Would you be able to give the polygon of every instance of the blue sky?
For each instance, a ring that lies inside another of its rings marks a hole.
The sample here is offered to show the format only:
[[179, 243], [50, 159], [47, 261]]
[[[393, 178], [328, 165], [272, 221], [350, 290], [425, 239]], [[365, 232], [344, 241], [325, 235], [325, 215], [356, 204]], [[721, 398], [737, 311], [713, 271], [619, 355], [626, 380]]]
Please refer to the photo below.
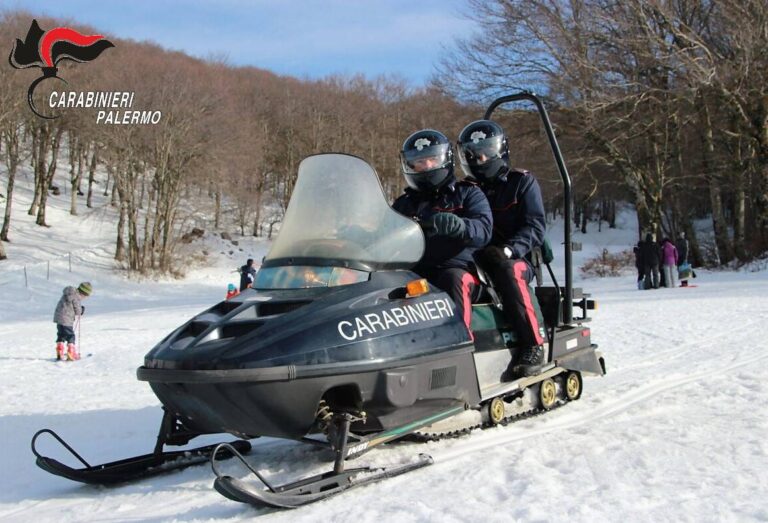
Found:
[[456, 38], [470, 34], [474, 25], [461, 15], [466, 6], [464, 0], [299, 0], [291, 1], [269, 0], [154, 0], [113, 1], [107, 0], [12, 0], [4, 6], [59, 17], [91, 25], [104, 32], [118, 37], [153, 41], [167, 48], [181, 50], [199, 57], [225, 56], [232, 65], [250, 65], [293, 76], [315, 78], [337, 73], [346, 74], [363, 73], [370, 78], [383, 73], [400, 75], [415, 86], [422, 85], [435, 70], [435, 64], [445, 47], [450, 47]]

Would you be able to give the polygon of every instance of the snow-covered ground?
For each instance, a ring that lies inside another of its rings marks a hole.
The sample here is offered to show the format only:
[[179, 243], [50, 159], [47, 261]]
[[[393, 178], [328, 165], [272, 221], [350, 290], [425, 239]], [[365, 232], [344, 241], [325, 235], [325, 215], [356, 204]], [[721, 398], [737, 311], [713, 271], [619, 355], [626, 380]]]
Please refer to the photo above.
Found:
[[[19, 188], [8, 260], [0, 263], [0, 521], [245, 521], [257, 517], [270, 521], [453, 521], [768, 521], [768, 371], [768, 272], [699, 272], [695, 288], [638, 292], [632, 271], [620, 278], [590, 279], [579, 283], [600, 302], [590, 328], [607, 361], [608, 375], [586, 380], [583, 399], [546, 414], [507, 426], [474, 432], [463, 438], [426, 444], [398, 443], [376, 449], [356, 460], [360, 464], [385, 465], [407, 462], [422, 452], [434, 456], [435, 465], [292, 511], [257, 509], [227, 500], [212, 489], [213, 474], [207, 464], [129, 485], [108, 488], [84, 486], [47, 474], [35, 466], [29, 443], [34, 431], [47, 426], [62, 435], [92, 464], [152, 451], [161, 417], [160, 404], [146, 383], [136, 381], [135, 372], [147, 351], [162, 337], [193, 314], [222, 299], [227, 283], [236, 279], [232, 270], [249, 256], [259, 259], [268, 246], [245, 237], [237, 248], [209, 234], [204, 241], [210, 255], [204, 265], [190, 265], [186, 280], [137, 281], [112, 268], [114, 212], [102, 199], [96, 209], [77, 218], [66, 217], [67, 197], [53, 197], [49, 230], [38, 229], [25, 214], [29, 194]], [[279, 483], [329, 468], [324, 452], [298, 443], [264, 438], [254, 440], [249, 462]], [[81, 332], [83, 360], [72, 363], [53, 362], [55, 330], [51, 317], [62, 287], [87, 280], [94, 284], [94, 295], [86, 300]], [[630, 214], [624, 214], [619, 229], [573, 236], [585, 246], [575, 257], [576, 265], [606, 248], [616, 251], [632, 247], [637, 228]], [[44, 453], [75, 463], [49, 440], [40, 440]], [[247, 472], [232, 461], [222, 467], [230, 474], [244, 478]], [[558, 227], [550, 235], [557, 244]]]

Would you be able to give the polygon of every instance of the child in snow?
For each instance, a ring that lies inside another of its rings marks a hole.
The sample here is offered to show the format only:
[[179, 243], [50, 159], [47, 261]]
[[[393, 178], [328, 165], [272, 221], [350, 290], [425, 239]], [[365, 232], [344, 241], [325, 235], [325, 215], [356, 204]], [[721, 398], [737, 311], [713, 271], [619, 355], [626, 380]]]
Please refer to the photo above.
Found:
[[77, 349], [74, 326], [84, 312], [84, 307], [81, 303], [82, 300], [91, 295], [93, 289], [90, 282], [82, 282], [77, 288], [70, 286], [64, 288], [63, 294], [58, 303], [55, 311], [53, 321], [57, 324], [56, 357], [57, 361], [66, 359], [72, 361], [80, 359], [80, 355]]
[[671, 288], [676, 287], [677, 270], [678, 260], [678, 252], [674, 244], [670, 240], [669, 238], [664, 238], [661, 246], [664, 277], [664, 283], [666, 287]]
[[229, 283], [228, 286], [225, 300], [228, 300], [238, 295], [239, 295], [239, 291], [233, 283]]

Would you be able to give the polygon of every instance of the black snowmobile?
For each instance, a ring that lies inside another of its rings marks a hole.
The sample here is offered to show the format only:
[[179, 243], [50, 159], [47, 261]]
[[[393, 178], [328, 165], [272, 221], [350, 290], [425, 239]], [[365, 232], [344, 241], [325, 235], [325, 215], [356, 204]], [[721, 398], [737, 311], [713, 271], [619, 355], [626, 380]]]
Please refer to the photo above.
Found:
[[[604, 375], [604, 359], [591, 342], [587, 313], [594, 303], [572, 286], [569, 202], [570, 182], [547, 115], [538, 97], [525, 92], [495, 100], [485, 115], [486, 119], [501, 102], [532, 100], [540, 112], [565, 187], [565, 285], [560, 287], [546, 264], [553, 286], [537, 286], [536, 293], [547, 328], [547, 362], [540, 374], [504, 383], [501, 378], [517, 347], [515, 332], [506, 320], [489, 281], [483, 302], [472, 305], [472, 336], [454, 312], [454, 304], [445, 292], [430, 286], [410, 269], [423, 256], [424, 236], [419, 224], [395, 212], [388, 204], [374, 169], [360, 158], [343, 154], [319, 154], [303, 159], [281, 230], [256, 276], [255, 287], [194, 317], [151, 349], [137, 373], [140, 380], [148, 381], [166, 411], [154, 454], [93, 467], [60, 440], [86, 467], [75, 470], [36, 452], [35, 441], [42, 431], [32, 439], [39, 465], [50, 472], [83, 482], [104, 483], [123, 481], [209, 459], [216, 474], [215, 489], [230, 499], [257, 505], [296, 507], [365, 484], [431, 464], [432, 458], [422, 455], [412, 463], [384, 469], [361, 468], [345, 469], [345, 459], [356, 457], [376, 446], [400, 438], [435, 439], [556, 407], [581, 396], [583, 375]], [[332, 471], [281, 486], [273, 485], [243, 458], [250, 438], [262, 436], [299, 440], [330, 449], [335, 457]], [[181, 445], [198, 435], [227, 432], [243, 440], [197, 449], [187, 458], [162, 450], [165, 444]], [[261, 480], [257, 485], [220, 473], [215, 459], [236, 456]], [[573, 318], [573, 306], [581, 308], [580, 316]]]

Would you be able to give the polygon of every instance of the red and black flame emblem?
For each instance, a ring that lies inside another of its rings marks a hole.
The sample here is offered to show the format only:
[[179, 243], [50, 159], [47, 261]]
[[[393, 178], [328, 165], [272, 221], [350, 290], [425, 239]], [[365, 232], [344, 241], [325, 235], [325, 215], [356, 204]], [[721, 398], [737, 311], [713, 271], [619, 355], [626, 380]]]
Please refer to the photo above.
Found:
[[101, 35], [84, 35], [72, 29], [60, 27], [45, 31], [41, 29], [36, 20], [33, 20], [24, 41], [16, 39], [12, 50], [9, 56], [10, 65], [18, 69], [37, 67], [42, 69], [43, 75], [35, 80], [28, 89], [28, 102], [30, 107], [35, 114], [43, 118], [51, 119], [55, 118], [40, 114], [34, 106], [33, 97], [34, 90], [41, 81], [50, 78], [58, 78], [64, 80], [57, 76], [57, 64], [63, 60], [70, 60], [82, 63], [94, 60], [106, 49], [115, 46]]

